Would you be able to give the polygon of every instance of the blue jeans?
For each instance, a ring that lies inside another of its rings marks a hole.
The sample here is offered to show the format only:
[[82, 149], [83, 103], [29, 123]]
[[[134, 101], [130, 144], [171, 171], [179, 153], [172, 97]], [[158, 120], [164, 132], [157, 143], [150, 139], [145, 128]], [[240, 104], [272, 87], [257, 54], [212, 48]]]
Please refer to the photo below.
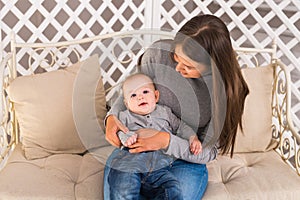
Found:
[[111, 168], [110, 173], [108, 177], [108, 181], [110, 188], [110, 200], [120, 200], [124, 199], [133, 200], [139, 200], [141, 195], [145, 197], [150, 199], [163, 200], [183, 200], [182, 194], [180, 189], [180, 185], [176, 178], [168, 169], [168, 167], [161, 169], [157, 170], [146, 173], [133, 173], [121, 171]]
[[[206, 189], [208, 182], [208, 174], [207, 169], [205, 164], [199, 164], [191, 163], [178, 159], [171, 164], [168, 169], [178, 180], [180, 185], [180, 189], [184, 200], [198, 200], [202, 198]], [[115, 149], [109, 157], [107, 161], [107, 165], [105, 166], [104, 175], [104, 200], [110, 200], [110, 187], [108, 181], [108, 176], [110, 172], [111, 168], [110, 167], [111, 163], [114, 158], [118, 153], [121, 149]], [[146, 197], [150, 199], [152, 197]]]

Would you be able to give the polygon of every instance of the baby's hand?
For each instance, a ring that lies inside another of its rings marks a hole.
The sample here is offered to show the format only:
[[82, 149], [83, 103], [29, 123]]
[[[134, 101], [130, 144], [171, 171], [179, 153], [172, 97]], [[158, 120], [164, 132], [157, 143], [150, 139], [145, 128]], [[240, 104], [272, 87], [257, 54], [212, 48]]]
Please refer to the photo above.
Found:
[[135, 143], [137, 140], [138, 135], [135, 133], [133, 133], [126, 141], [124, 144], [125, 147], [127, 147]]
[[202, 147], [201, 143], [196, 135], [192, 136], [191, 136], [189, 140], [190, 145], [190, 149], [191, 153], [195, 154], [193, 155], [197, 155], [202, 151]]

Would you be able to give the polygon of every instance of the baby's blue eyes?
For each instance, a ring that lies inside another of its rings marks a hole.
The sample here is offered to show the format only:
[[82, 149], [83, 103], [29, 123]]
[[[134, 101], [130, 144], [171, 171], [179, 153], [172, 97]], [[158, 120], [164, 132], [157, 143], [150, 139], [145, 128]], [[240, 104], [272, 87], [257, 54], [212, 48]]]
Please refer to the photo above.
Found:
[[[143, 94], [148, 94], [150, 92], [147, 90], [142, 91]], [[129, 97], [134, 98], [138, 95], [134, 93], [132, 94], [131, 95], [131, 96]]]

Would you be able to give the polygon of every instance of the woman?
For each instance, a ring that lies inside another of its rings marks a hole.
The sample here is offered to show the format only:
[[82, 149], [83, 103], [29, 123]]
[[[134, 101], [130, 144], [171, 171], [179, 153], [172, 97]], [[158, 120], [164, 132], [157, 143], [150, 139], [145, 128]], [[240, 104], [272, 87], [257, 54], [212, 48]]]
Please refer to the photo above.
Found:
[[[195, 199], [201, 199], [207, 186], [208, 178], [206, 163], [216, 158], [217, 148], [221, 154], [233, 153], [237, 128], [241, 125], [241, 120], [246, 96], [249, 92], [246, 83], [243, 78], [231, 43], [229, 31], [226, 26], [218, 17], [211, 15], [199, 15], [188, 21], [178, 32], [173, 41], [161, 41], [154, 44], [147, 50], [141, 60], [141, 71], [151, 77], [155, 82], [157, 89], [161, 91], [160, 103], [169, 106], [175, 114], [197, 131], [198, 136], [202, 143], [202, 152], [198, 155], [192, 155], [189, 150], [189, 142], [174, 135], [158, 130], [151, 136], [145, 138], [141, 137], [149, 130], [142, 130], [138, 133], [142, 136], [131, 146], [130, 153], [136, 153], [155, 150], [160, 150], [177, 159], [170, 165], [169, 169], [178, 179], [184, 199], [190, 200]], [[113, 145], [120, 147], [120, 142], [116, 134], [117, 130], [128, 131], [113, 114], [122, 109], [122, 101], [118, 101], [112, 108], [106, 121], [106, 139]], [[111, 159], [118, 150], [109, 157], [108, 166]], [[110, 168], [107, 166], [105, 180]], [[170, 59], [170, 50], [174, 50]]]

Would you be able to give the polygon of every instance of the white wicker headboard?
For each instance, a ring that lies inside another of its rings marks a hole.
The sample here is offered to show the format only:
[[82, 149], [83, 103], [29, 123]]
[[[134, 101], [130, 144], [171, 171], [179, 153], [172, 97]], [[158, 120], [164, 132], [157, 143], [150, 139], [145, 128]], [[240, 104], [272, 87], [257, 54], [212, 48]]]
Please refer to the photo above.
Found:
[[[12, 34], [11, 47], [12, 57], [13, 77], [17, 76], [17, 72], [21, 75], [25, 75], [47, 71], [55, 70], [61, 67], [64, 67], [95, 54], [99, 54], [99, 60], [102, 71], [103, 79], [106, 90], [107, 89], [119, 82], [122, 77], [126, 76], [134, 70], [138, 58], [149, 45], [154, 41], [159, 39], [174, 38], [174, 33], [165, 31], [155, 30], [133, 30], [131, 31], [126, 31], [110, 33], [86, 38], [79, 40], [67, 41], [51, 43], [22, 43], [16, 42], [14, 34]], [[109, 92], [107, 97], [109, 100], [112, 96], [112, 92]]]

